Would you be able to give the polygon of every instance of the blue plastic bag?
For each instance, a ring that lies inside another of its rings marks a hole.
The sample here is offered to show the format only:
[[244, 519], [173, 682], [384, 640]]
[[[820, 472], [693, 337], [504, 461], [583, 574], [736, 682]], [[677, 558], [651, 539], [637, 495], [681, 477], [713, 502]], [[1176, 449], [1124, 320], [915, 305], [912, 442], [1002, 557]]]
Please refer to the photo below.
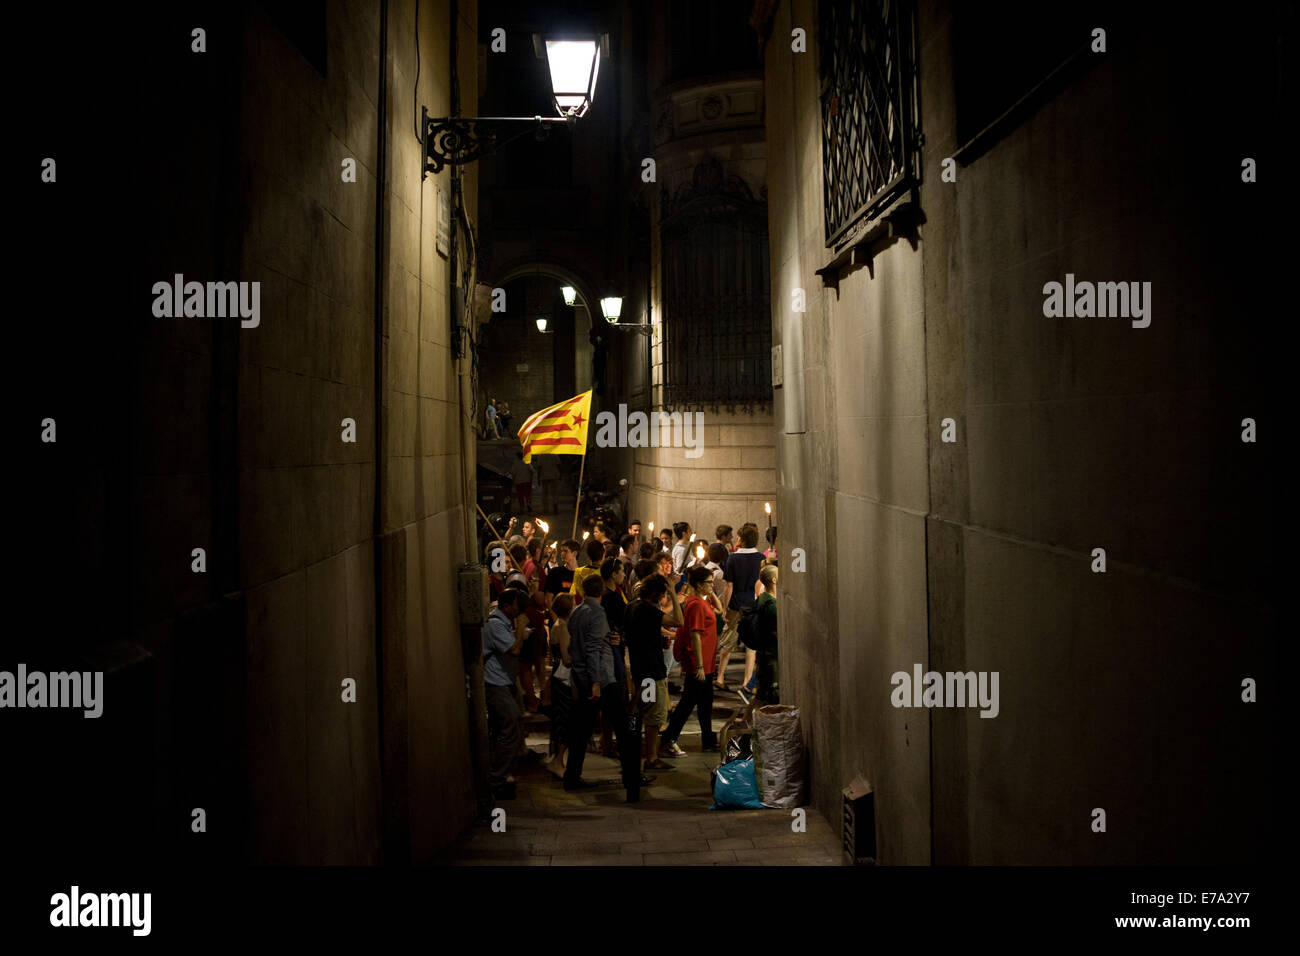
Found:
[[712, 809], [763, 809], [763, 805], [759, 798], [754, 768], [754, 762], [752, 758], [741, 760], [734, 760], [719, 767], [715, 770], [713, 791], [714, 801]]

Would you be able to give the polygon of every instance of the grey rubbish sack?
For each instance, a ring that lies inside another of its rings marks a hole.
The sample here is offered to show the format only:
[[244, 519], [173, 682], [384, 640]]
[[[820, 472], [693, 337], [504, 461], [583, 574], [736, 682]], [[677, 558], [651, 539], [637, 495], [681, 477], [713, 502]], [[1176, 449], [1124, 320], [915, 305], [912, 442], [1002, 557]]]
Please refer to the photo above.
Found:
[[798, 707], [791, 705], [773, 705], [757, 708], [754, 713], [753, 751], [760, 799], [766, 807], [792, 809], [803, 805], [806, 774]]

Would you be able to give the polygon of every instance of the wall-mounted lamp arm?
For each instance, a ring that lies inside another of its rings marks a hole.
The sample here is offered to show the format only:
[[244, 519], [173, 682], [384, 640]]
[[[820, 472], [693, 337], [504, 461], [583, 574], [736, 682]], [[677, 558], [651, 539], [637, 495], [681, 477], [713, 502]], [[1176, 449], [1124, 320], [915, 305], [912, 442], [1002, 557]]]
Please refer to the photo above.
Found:
[[575, 119], [560, 117], [428, 117], [427, 108], [422, 107], [422, 123], [425, 160], [422, 179], [432, 172], [440, 172], [445, 166], [466, 164], [494, 152], [502, 146], [532, 132], [541, 141], [548, 136], [551, 125], [570, 123]]

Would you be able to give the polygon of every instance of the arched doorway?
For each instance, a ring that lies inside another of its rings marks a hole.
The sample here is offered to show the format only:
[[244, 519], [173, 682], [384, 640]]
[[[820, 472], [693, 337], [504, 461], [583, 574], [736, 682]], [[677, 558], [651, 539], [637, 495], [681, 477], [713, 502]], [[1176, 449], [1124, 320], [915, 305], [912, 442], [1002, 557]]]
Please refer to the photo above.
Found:
[[[587, 279], [576, 270], [555, 261], [529, 261], [510, 265], [502, 272], [501, 285], [506, 288], [512, 282], [527, 281], [540, 288], [543, 301], [551, 292], [568, 287], [574, 291], [572, 330], [565, 326], [563, 313], [557, 311], [558, 320], [553, 331], [545, 334], [556, 334], [554, 351], [557, 375], [554, 381], [553, 401], [559, 401], [592, 387], [595, 341], [600, 335], [599, 300]], [[568, 348], [571, 337], [572, 347]]]

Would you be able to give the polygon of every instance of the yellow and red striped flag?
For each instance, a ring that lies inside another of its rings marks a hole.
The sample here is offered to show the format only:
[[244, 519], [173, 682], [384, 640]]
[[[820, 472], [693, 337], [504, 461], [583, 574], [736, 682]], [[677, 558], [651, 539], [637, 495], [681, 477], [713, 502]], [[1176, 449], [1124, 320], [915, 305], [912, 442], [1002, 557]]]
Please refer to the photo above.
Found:
[[592, 390], [588, 390], [580, 395], [537, 412], [525, 420], [516, 434], [523, 447], [523, 460], [529, 463], [533, 454], [576, 454], [585, 455]]

